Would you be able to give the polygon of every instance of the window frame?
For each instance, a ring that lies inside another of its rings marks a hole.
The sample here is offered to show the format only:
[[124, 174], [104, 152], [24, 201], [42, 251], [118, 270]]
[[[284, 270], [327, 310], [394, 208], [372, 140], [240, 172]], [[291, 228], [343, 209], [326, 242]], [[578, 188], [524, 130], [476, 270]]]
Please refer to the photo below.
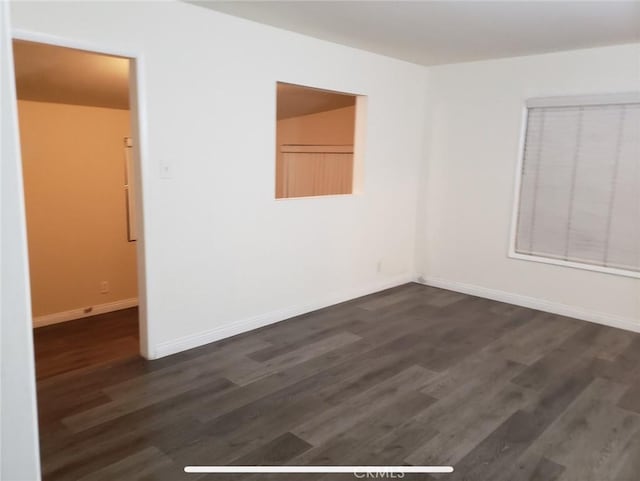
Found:
[[528, 261], [589, 271], [631, 278], [640, 279], [640, 272], [591, 264], [520, 253], [516, 251], [516, 243], [524, 161], [529, 109], [535, 107], [563, 107], [597, 105], [617, 104], [640, 103], [640, 92], [633, 92], [549, 97], [533, 97], [525, 99], [522, 106], [518, 151], [516, 166], [514, 176], [514, 187], [510, 231], [507, 257], [512, 259]]
[[[287, 84], [299, 87], [351, 96], [355, 97], [354, 139], [352, 145], [353, 149], [352, 180], [352, 189], [350, 193], [312, 195], [293, 197], [277, 197], [275, 181], [272, 200], [278, 203], [286, 203], [292, 201], [314, 201], [320, 199], [345, 199], [358, 198], [365, 194], [365, 160], [367, 147], [367, 133], [369, 121], [368, 111], [369, 93], [359, 93], [347, 89], [320, 87], [297, 80], [284, 79], [275, 80], [274, 113], [277, 113], [278, 95], [277, 88], [279, 83]], [[273, 142], [277, 150], [277, 114], [275, 114]], [[272, 163], [272, 179], [277, 179], [277, 161]]]

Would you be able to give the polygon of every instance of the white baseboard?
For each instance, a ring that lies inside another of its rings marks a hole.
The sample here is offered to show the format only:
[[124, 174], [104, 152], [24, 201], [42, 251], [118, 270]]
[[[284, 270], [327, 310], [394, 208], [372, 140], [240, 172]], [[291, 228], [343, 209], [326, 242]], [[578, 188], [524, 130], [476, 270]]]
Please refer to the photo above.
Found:
[[292, 306], [263, 314], [229, 323], [222, 326], [191, 335], [157, 344], [154, 351], [154, 359], [159, 358], [210, 343], [255, 329], [296, 316], [329, 306], [414, 281], [414, 275], [407, 274], [370, 285], [365, 288], [356, 289], [328, 295], [313, 303]]
[[130, 298], [88, 307], [75, 309], [62, 312], [54, 313], [36, 317], [33, 320], [33, 327], [39, 327], [68, 321], [110, 312], [138, 306], [138, 298]]
[[595, 323], [640, 333], [640, 320], [616, 316], [606, 313], [584, 309], [574, 306], [513, 293], [455, 281], [432, 277], [425, 278], [420, 277], [415, 281], [430, 286], [445, 289], [516, 305]]

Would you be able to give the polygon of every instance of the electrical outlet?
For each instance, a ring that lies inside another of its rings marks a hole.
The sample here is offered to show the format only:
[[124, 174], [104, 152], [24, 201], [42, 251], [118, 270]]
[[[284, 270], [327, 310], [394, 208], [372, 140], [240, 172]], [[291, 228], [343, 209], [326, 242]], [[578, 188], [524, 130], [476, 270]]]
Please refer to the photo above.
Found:
[[108, 281], [102, 281], [100, 285], [100, 291], [103, 295], [104, 294], [109, 292], [109, 285]]

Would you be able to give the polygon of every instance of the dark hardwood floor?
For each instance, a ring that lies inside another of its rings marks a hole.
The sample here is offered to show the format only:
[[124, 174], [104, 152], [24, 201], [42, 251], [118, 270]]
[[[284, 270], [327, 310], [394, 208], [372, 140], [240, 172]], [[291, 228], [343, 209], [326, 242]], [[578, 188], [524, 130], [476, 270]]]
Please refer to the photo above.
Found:
[[136, 307], [102, 314], [34, 329], [34, 339], [37, 379], [42, 379], [79, 370], [91, 370], [100, 365], [122, 360], [139, 357], [138, 311]]
[[38, 383], [43, 474], [45, 480], [317, 480], [354, 480], [354, 475], [203, 475], [183, 473], [186, 464], [290, 464], [323, 465], [452, 464], [456, 472], [442, 475], [405, 475], [408, 480], [429, 479], [491, 481], [637, 481], [640, 477], [640, 335], [528, 309], [415, 284], [410, 284], [311, 313], [210, 345], [151, 362], [137, 358], [43, 379]]

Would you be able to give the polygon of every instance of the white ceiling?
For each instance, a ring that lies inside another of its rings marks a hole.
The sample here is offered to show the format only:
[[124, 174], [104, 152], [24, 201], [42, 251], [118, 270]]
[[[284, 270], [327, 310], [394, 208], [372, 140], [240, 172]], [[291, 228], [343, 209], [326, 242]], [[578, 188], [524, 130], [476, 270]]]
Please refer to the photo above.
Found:
[[430, 65], [517, 56], [627, 43], [640, 42], [640, 1], [446, 1], [210, 1], [190, 1], [204, 7], [326, 40], [425, 65]]
[[17, 95], [19, 99], [123, 109], [129, 109], [129, 59], [39, 43], [13, 40]]

